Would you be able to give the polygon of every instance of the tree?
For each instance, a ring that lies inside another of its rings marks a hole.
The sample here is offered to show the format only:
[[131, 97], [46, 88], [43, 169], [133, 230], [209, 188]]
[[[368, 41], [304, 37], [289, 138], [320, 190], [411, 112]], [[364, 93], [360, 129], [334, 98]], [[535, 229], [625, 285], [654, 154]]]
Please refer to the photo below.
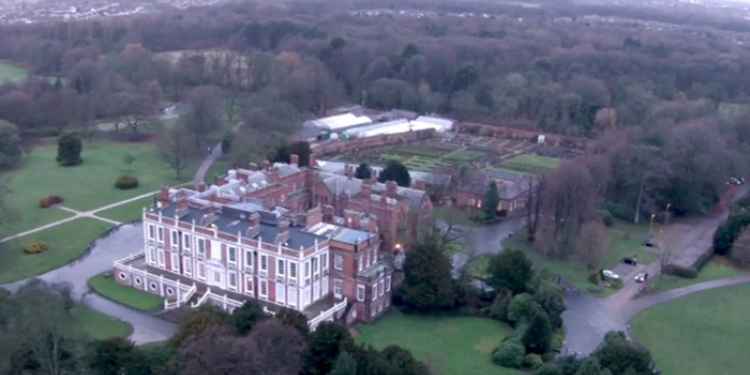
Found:
[[208, 86], [203, 86], [195, 88], [191, 91], [188, 99], [189, 110], [180, 119], [180, 126], [188, 130], [192, 136], [195, 148], [202, 150], [207, 141], [210, 141], [212, 136], [223, 129], [223, 118], [222, 103], [220, 99], [222, 97], [218, 89]]
[[488, 268], [489, 276], [487, 281], [489, 285], [496, 289], [508, 289], [514, 294], [522, 293], [527, 290], [530, 282], [534, 275], [531, 261], [526, 256], [522, 251], [513, 249], [507, 249], [501, 253], [492, 257]]
[[576, 252], [579, 258], [587, 265], [589, 269], [598, 269], [606, 255], [609, 245], [607, 227], [599, 220], [592, 220], [583, 224], [580, 234], [577, 241]]
[[390, 160], [382, 171], [379, 176], [379, 182], [395, 181], [399, 186], [405, 187], [409, 187], [411, 184], [411, 177], [407, 168], [400, 162], [396, 160]]
[[482, 208], [484, 215], [484, 219], [490, 221], [496, 219], [497, 215], [497, 209], [500, 199], [498, 191], [497, 185], [494, 181], [489, 184], [482, 202]]
[[353, 356], [348, 352], [345, 351], [340, 353], [334, 365], [332, 370], [328, 375], [357, 375], [357, 363]]
[[206, 329], [214, 327], [224, 327], [229, 317], [224, 311], [210, 305], [206, 305], [196, 310], [191, 310], [189, 314], [182, 319], [179, 323], [177, 331], [170, 341], [177, 347], [181, 347], [184, 342], [188, 339], [195, 336], [201, 336]]
[[304, 314], [299, 311], [293, 309], [282, 307], [284, 308], [279, 309], [274, 317], [277, 320], [283, 324], [290, 327], [295, 328], [298, 332], [304, 336], [307, 336], [310, 332], [307, 318]]
[[76, 133], [68, 133], [61, 136], [58, 140], [58, 151], [56, 161], [62, 166], [74, 166], [82, 163], [81, 155], [82, 149], [82, 142]]
[[297, 155], [299, 159], [299, 167], [308, 167], [311, 161], [310, 158], [312, 152], [310, 146], [309, 142], [304, 141], [300, 141], [289, 144], [283, 144], [277, 148], [272, 160], [275, 162], [291, 163], [291, 155]]
[[351, 351], [354, 345], [353, 339], [346, 328], [338, 324], [329, 322], [325, 322], [320, 324], [314, 332], [309, 336], [309, 347], [304, 357], [304, 373], [310, 375], [324, 375], [329, 373], [341, 352]]
[[543, 196], [544, 198], [545, 180], [545, 176], [541, 176], [535, 181], [534, 177], [528, 177], [527, 184], [528, 189], [526, 206], [527, 232], [527, 242], [534, 243], [541, 218], [542, 209], [544, 205]]
[[613, 375], [624, 375], [630, 372], [641, 375], [649, 375], [653, 374], [653, 368], [654, 364], [650, 354], [646, 349], [633, 342], [629, 341], [623, 332], [610, 332], [605, 335], [604, 340], [600, 347], [592, 354], [600, 363], [602, 367], [609, 369]]
[[21, 140], [17, 126], [9, 122], [0, 119], [0, 169], [7, 169], [15, 167], [20, 163], [23, 152], [21, 145]]
[[355, 177], [359, 179], [365, 180], [371, 178], [372, 174], [372, 170], [368, 164], [363, 162], [364, 163], [359, 164], [355, 171]]
[[510, 339], [500, 344], [493, 354], [493, 362], [500, 366], [512, 368], [521, 368], [525, 354], [524, 346], [520, 343], [513, 339]]
[[543, 308], [534, 300], [533, 296], [527, 293], [522, 293], [513, 297], [508, 308], [507, 319], [516, 326], [531, 322], [537, 315], [544, 312]]
[[429, 375], [429, 371], [425, 365], [415, 359], [411, 353], [411, 352], [396, 345], [389, 345], [382, 350], [381, 354], [394, 368], [399, 369], [398, 375]]
[[562, 314], [566, 308], [564, 297], [561, 289], [546, 282], [542, 282], [538, 288], [534, 295], [534, 299], [544, 310], [547, 314], [553, 328], [561, 328], [563, 323]]
[[233, 312], [229, 320], [236, 332], [240, 335], [247, 335], [257, 323], [267, 318], [267, 316], [264, 312], [261, 305], [252, 300], [248, 300], [238, 309]]
[[136, 359], [136, 350], [132, 342], [122, 338], [113, 338], [91, 343], [87, 357], [87, 365], [93, 374], [104, 375], [128, 373], [127, 369], [134, 365], [133, 360]]
[[596, 358], [592, 356], [587, 358], [583, 360], [579, 368], [575, 373], [575, 375], [611, 375], [611, 372], [607, 369], [603, 368], [599, 362]]
[[414, 248], [406, 254], [404, 265], [404, 279], [403, 283], [397, 292], [397, 300], [409, 309], [423, 312], [454, 308], [456, 298], [454, 282], [450, 276], [452, 271], [451, 263], [442, 248], [442, 244], [436, 236], [429, 236], [418, 242]]
[[532, 353], [543, 354], [549, 351], [553, 332], [551, 324], [547, 315], [543, 310], [534, 316], [522, 337], [522, 342], [527, 351]]
[[182, 173], [187, 168], [190, 156], [194, 149], [189, 132], [180, 126], [163, 127], [158, 139], [160, 157], [174, 170], [176, 179], [182, 179]]

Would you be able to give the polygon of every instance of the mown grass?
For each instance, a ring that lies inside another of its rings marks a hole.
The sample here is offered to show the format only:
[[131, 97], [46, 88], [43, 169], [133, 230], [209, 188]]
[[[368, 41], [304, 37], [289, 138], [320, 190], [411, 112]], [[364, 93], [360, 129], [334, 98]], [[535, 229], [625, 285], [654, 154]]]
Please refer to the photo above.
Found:
[[88, 280], [88, 285], [97, 293], [104, 297], [113, 301], [138, 310], [148, 312], [155, 312], [161, 310], [163, 306], [163, 299], [155, 295], [120, 285], [113, 279], [112, 275], [106, 275], [102, 274], [94, 277]]
[[505, 161], [502, 165], [502, 167], [513, 170], [536, 174], [540, 174], [548, 172], [557, 168], [560, 163], [560, 159], [531, 154], [522, 154]]
[[720, 257], [715, 257], [701, 269], [696, 278], [684, 278], [667, 274], [662, 274], [659, 278], [655, 279], [649, 288], [649, 292], [656, 293], [684, 287], [703, 282], [743, 275], [749, 272], [740, 269], [731, 264], [726, 258]]
[[631, 323], [633, 336], [640, 342], [650, 349], [657, 366], [664, 374], [697, 375], [711, 374], [724, 375], [746, 374], [750, 363], [746, 351], [747, 341], [750, 336], [750, 326], [747, 319], [747, 313], [750, 309], [750, 285], [710, 290], [699, 293], [665, 304], [655, 306], [639, 314]]
[[97, 216], [121, 222], [123, 223], [141, 220], [144, 207], [149, 207], [153, 204], [154, 196], [150, 196], [119, 206], [103, 211], [97, 213]]
[[28, 71], [22, 67], [5, 61], [0, 61], [0, 84], [5, 83], [9, 83], [18, 82], [24, 80], [28, 75]]
[[502, 375], [519, 374], [520, 372], [494, 365], [491, 360], [491, 353], [504, 338], [512, 332], [508, 326], [494, 320], [463, 316], [441, 316], [407, 315], [393, 309], [375, 323], [363, 325], [357, 328], [361, 334], [355, 339], [359, 342], [381, 349], [389, 345], [398, 345], [411, 351], [414, 356], [428, 365], [434, 374], [449, 375], [478, 374], [491, 374]]
[[[112, 226], [99, 220], [87, 218], [80, 218], [56, 227], [55, 227], [4, 243], [3, 248], [0, 252], [0, 284], [12, 282], [36, 276], [62, 266], [82, 256], [90, 243]], [[28, 255], [23, 252], [23, 244], [32, 240], [42, 241], [48, 245], [49, 250], [43, 253], [32, 255]]]
[[79, 304], [74, 307], [71, 311], [73, 318], [71, 325], [71, 329], [76, 333], [80, 333], [91, 339], [98, 340], [106, 339], [116, 337], [128, 337], [132, 332], [132, 327], [128, 323], [111, 317]]

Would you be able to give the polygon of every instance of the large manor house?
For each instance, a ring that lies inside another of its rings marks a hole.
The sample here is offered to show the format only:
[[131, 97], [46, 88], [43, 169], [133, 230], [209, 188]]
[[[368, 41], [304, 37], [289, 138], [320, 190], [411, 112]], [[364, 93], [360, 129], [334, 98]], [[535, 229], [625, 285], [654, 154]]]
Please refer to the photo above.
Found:
[[354, 178], [354, 167], [347, 167], [342, 174], [331, 173], [315, 167], [300, 167], [297, 155], [292, 155], [290, 163], [266, 163], [258, 168], [230, 170], [210, 186], [200, 185], [194, 188], [163, 188], [154, 206], [143, 211], [144, 251], [114, 262], [114, 274], [119, 283], [164, 297], [166, 308], [196, 307], [209, 303], [231, 311], [250, 299], [258, 301], [270, 315], [283, 306], [302, 312], [313, 330], [320, 322], [336, 320], [350, 323], [375, 319], [390, 306], [394, 263], [416, 236], [419, 225], [430, 217], [432, 205], [425, 191], [397, 186], [392, 180], [385, 183]]

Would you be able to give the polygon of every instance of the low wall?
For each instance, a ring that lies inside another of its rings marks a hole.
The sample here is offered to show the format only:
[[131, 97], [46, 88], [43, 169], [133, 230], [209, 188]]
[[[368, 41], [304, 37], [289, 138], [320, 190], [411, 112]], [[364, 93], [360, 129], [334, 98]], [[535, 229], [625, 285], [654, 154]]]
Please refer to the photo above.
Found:
[[424, 130], [412, 131], [404, 133], [384, 135], [344, 140], [343, 139], [319, 141], [311, 143], [311, 150], [314, 158], [318, 158], [350, 152], [355, 152], [387, 146], [402, 144], [423, 140], [430, 139], [436, 136], [437, 132], [433, 129], [428, 129]]
[[544, 134], [545, 138], [545, 144], [549, 145], [558, 146], [580, 150], [585, 150], [588, 145], [588, 139], [547, 133], [541, 130], [534, 130], [522, 129], [505, 126], [499, 126], [468, 122], [462, 122], [455, 125], [455, 130], [460, 133], [465, 133], [487, 137], [517, 140], [523, 140], [531, 142], [536, 142], [539, 135]]

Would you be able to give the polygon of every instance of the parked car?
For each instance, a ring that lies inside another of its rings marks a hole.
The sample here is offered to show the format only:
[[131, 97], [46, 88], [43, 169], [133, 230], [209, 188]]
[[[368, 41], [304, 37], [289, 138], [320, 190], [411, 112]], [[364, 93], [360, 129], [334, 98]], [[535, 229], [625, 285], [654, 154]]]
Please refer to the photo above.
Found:
[[619, 280], [620, 278], [620, 276], [618, 274], [611, 270], [610, 270], [605, 269], [601, 271], [603, 279]]
[[622, 262], [625, 264], [633, 266], [637, 266], [638, 265], [637, 258], [634, 256], [630, 257], [627, 257], [623, 258]]
[[638, 283], [643, 283], [647, 281], [649, 276], [649, 274], [644, 272], [645, 273], [640, 273], [636, 275], [635, 274], [634, 280]]

